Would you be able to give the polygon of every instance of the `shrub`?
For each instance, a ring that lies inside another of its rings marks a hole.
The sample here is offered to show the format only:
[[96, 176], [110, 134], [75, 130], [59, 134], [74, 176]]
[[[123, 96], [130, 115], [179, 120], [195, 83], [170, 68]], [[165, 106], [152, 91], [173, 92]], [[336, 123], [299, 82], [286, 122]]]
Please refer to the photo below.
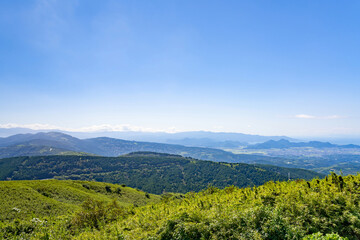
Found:
[[103, 202], [98, 201], [91, 199], [87, 199], [82, 205], [82, 210], [76, 213], [73, 219], [72, 220], [72, 225], [77, 228], [82, 228], [84, 227], [97, 228], [98, 230], [100, 222], [104, 221], [106, 213], [106, 210]]
[[111, 193], [112, 192], [111, 187], [112, 186], [107, 186], [109, 185], [105, 186], [105, 188], [106, 192]]
[[345, 237], [345, 238], [342, 237], [337, 234], [334, 233], [330, 234], [326, 234], [325, 237], [322, 233], [318, 232], [319, 233], [315, 233], [311, 235], [309, 235], [304, 237], [303, 240], [347, 240], [349, 239]]
[[121, 195], [121, 188], [116, 188], [115, 193]]
[[92, 228], [99, 229], [101, 225], [110, 222], [117, 220], [121, 217], [125, 217], [129, 212], [124, 208], [119, 206], [115, 200], [107, 205], [103, 202], [91, 199], [87, 199], [82, 205], [82, 209], [76, 213], [71, 222], [72, 226], [76, 229], [86, 228], [87, 227]]

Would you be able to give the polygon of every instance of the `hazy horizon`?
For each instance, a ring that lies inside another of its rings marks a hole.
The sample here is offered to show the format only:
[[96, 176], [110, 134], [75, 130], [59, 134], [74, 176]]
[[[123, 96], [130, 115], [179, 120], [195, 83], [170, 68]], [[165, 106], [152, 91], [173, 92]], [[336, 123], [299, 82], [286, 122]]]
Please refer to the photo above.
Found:
[[[81, 139], [95, 137], [107, 137], [120, 138], [117, 134], [126, 133], [137, 133], [141, 136], [164, 134], [173, 134], [197, 132], [222, 133], [230, 133], [250, 135], [256, 135], [260, 136], [269, 137], [273, 136], [289, 138], [294, 139], [294, 141], [317, 141], [330, 142], [336, 144], [355, 144], [360, 145], [360, 137], [358, 136], [339, 135], [325, 136], [302, 136], [280, 135], [273, 135], [255, 134], [240, 132], [209, 131], [204, 130], [192, 131], [147, 131], [143, 129], [139, 128], [129, 128], [129, 126], [118, 126], [111, 128], [113, 126], [106, 125], [102, 125], [86, 127], [76, 129], [72, 128], [64, 128], [56, 126], [44, 125], [24, 125], [8, 124], [4, 125], [0, 124], [0, 132], [0, 137], [8, 137], [13, 135], [26, 133], [51, 132], [60, 132], [74, 136]], [[142, 140], [141, 138], [133, 139], [125, 137], [121, 139], [130, 140]], [[3, 128], [9, 130], [9, 132], [2, 132]], [[15, 129], [15, 132], [10, 131]], [[148, 139], [143, 140], [148, 142]], [[155, 139], [151, 141], [156, 142]], [[18, 129], [21, 131], [16, 131]]]
[[33, 0], [29, 1], [1, 1], [0, 7], [0, 128], [15, 127], [98, 131], [105, 129], [112, 131], [176, 132], [193, 131], [231, 132], [269, 136], [286, 136], [296, 138], [327, 138], [360, 139], [360, 93], [360, 60], [360, 33], [357, 29], [360, 23], [360, 2], [314, 1], [289, 2], [237, 1], [86, 1]]

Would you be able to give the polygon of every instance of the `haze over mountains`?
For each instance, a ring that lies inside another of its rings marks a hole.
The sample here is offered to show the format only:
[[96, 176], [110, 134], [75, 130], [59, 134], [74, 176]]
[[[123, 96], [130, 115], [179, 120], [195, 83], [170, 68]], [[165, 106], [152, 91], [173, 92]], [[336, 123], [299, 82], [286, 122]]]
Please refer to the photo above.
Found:
[[203, 144], [206, 148], [209, 143], [213, 145], [216, 142], [224, 142], [228, 141], [237, 142], [241, 144], [250, 143], [258, 143], [270, 140], [278, 140], [285, 139], [291, 141], [296, 141], [296, 139], [284, 136], [266, 136], [247, 134], [240, 133], [222, 132], [199, 131], [181, 132], [176, 133], [158, 132], [125, 131], [102, 131], [90, 132], [68, 131], [53, 129], [36, 130], [28, 128], [0, 128], [0, 137], [6, 137], [17, 134], [48, 132], [50, 131], [55, 132], [62, 132], [81, 139], [100, 137], [108, 137], [128, 140], [143, 141], [165, 143], [173, 143], [185, 145], [198, 146], [198, 144], [190, 143], [193, 141]]

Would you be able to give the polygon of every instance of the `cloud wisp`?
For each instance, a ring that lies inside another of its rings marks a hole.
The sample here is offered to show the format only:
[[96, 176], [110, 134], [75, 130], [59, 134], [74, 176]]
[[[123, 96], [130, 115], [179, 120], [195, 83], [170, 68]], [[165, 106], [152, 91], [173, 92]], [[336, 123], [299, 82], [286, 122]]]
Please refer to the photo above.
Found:
[[323, 116], [317, 116], [305, 114], [299, 114], [294, 116], [296, 117], [294, 118], [303, 119], [338, 119], [347, 118], [344, 116], [335, 115]]
[[58, 126], [47, 124], [41, 124], [37, 123], [33, 124], [24, 124], [8, 123], [6, 124], [0, 124], [0, 128], [10, 129], [11, 128], [26, 128], [34, 130], [56, 130], [72, 132], [124, 132], [128, 131], [145, 132], [163, 132], [172, 133], [177, 132], [175, 128], [167, 129], [158, 129], [136, 126], [125, 124], [120, 124], [114, 125], [108, 124], [94, 125], [85, 127], [75, 128], [69, 128]]

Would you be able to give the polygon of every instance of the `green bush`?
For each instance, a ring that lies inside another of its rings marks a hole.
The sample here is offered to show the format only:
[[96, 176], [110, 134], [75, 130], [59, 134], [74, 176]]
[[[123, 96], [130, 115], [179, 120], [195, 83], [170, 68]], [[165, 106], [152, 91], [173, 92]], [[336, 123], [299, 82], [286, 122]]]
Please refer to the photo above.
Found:
[[119, 206], [115, 200], [107, 205], [103, 202], [91, 199], [87, 199], [82, 205], [82, 209], [80, 211], [76, 212], [71, 222], [73, 228], [77, 230], [83, 228], [91, 228], [100, 229], [100, 226], [105, 224], [116, 220], [127, 215], [130, 212], [123, 207]]
[[346, 238], [341, 237], [337, 234], [334, 233], [330, 234], [323, 235], [323, 234], [319, 232], [311, 235], [309, 235], [303, 238], [303, 240], [348, 240], [348, 238], [344, 237]]

